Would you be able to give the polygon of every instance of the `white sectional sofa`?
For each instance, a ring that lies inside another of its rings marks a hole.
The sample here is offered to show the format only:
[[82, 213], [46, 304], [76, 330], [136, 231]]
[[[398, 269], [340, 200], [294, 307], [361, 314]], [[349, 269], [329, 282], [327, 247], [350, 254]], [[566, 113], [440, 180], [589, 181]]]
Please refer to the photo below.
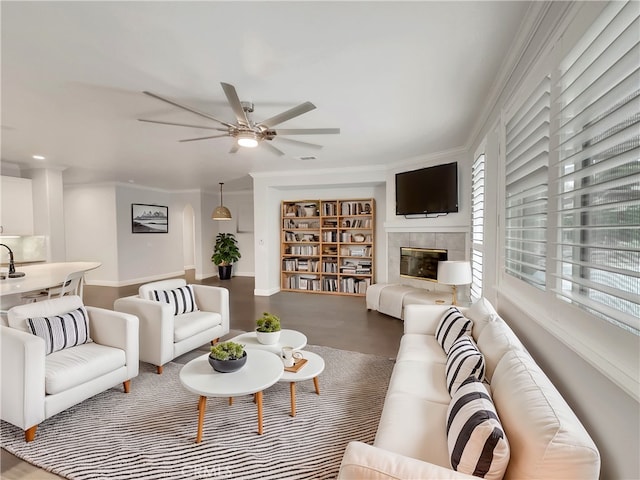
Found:
[[[510, 448], [510, 455], [504, 479], [598, 479], [600, 470], [600, 456], [595, 444], [571, 409], [525, 349], [518, 338], [487, 301], [483, 299], [468, 309], [460, 308], [461, 313], [473, 320], [472, 336], [485, 359], [488, 387]], [[447, 441], [447, 412], [451, 398], [446, 386], [445, 371], [447, 356], [435, 336], [436, 328], [449, 305], [406, 305], [404, 332], [389, 386], [374, 445], [352, 442], [346, 448], [338, 479], [432, 479], [477, 478], [452, 469]]]

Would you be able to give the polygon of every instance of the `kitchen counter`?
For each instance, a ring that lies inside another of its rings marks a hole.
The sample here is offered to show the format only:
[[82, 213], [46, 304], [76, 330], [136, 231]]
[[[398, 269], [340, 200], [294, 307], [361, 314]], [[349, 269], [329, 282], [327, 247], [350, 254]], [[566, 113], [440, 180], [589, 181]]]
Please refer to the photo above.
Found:
[[[101, 262], [60, 262], [58, 263], [40, 263], [21, 266], [16, 266], [16, 271], [25, 273], [25, 277], [15, 278], [7, 278], [0, 281], [0, 296], [4, 297], [6, 296], [41, 290], [61, 284], [69, 273], [80, 271], [89, 271], [97, 268], [101, 266]], [[7, 309], [3, 298], [2, 309]]]

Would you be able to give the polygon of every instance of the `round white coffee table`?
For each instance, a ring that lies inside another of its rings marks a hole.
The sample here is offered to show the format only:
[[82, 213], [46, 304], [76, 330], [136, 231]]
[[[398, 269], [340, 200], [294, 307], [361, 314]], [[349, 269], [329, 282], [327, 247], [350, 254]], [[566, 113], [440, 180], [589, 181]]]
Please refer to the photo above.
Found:
[[296, 330], [282, 329], [280, 333], [280, 337], [279, 342], [271, 345], [262, 344], [257, 340], [257, 336], [255, 331], [238, 335], [230, 340], [244, 345], [246, 349], [260, 349], [275, 353], [280, 357], [282, 347], [289, 346], [296, 350], [302, 350], [307, 344], [307, 337], [302, 333]]
[[198, 409], [199, 413], [196, 443], [200, 443], [202, 439], [204, 417], [207, 397], [229, 397], [230, 405], [234, 396], [255, 394], [255, 401], [257, 405], [258, 421], [258, 434], [263, 434], [262, 415], [262, 391], [276, 383], [280, 378], [284, 371], [283, 363], [281, 359], [269, 352], [255, 349], [247, 352], [247, 362], [240, 370], [230, 373], [221, 373], [213, 370], [208, 361], [208, 354], [203, 355], [187, 363], [180, 371], [180, 381], [188, 390], [199, 395]]
[[285, 370], [279, 382], [290, 382], [291, 414], [293, 418], [296, 414], [296, 382], [298, 382], [313, 379], [316, 394], [320, 394], [318, 379], [318, 377], [323, 371], [325, 367], [325, 362], [320, 356], [312, 352], [306, 351], [302, 351], [303, 358], [308, 361], [296, 372], [293, 372]]

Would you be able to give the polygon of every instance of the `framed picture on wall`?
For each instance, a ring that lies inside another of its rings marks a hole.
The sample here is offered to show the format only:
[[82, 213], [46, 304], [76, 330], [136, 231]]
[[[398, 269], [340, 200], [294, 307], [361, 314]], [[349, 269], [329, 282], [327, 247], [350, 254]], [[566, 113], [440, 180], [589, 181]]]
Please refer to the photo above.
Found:
[[168, 233], [168, 207], [155, 205], [141, 204], [131, 204], [132, 233]]

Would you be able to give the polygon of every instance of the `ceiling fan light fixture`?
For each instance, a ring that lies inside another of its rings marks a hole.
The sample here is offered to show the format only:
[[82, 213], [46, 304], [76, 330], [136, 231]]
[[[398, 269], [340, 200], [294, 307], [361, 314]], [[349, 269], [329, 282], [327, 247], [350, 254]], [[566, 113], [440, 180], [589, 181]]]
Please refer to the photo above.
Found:
[[215, 208], [212, 214], [212, 220], [231, 220], [232, 218], [231, 213], [228, 208], [223, 205], [222, 188], [223, 182], [220, 182], [220, 198], [221, 198], [219, 206]]
[[253, 148], [257, 147], [258, 143], [255, 133], [251, 132], [243, 132], [238, 134], [237, 145], [244, 147]]

